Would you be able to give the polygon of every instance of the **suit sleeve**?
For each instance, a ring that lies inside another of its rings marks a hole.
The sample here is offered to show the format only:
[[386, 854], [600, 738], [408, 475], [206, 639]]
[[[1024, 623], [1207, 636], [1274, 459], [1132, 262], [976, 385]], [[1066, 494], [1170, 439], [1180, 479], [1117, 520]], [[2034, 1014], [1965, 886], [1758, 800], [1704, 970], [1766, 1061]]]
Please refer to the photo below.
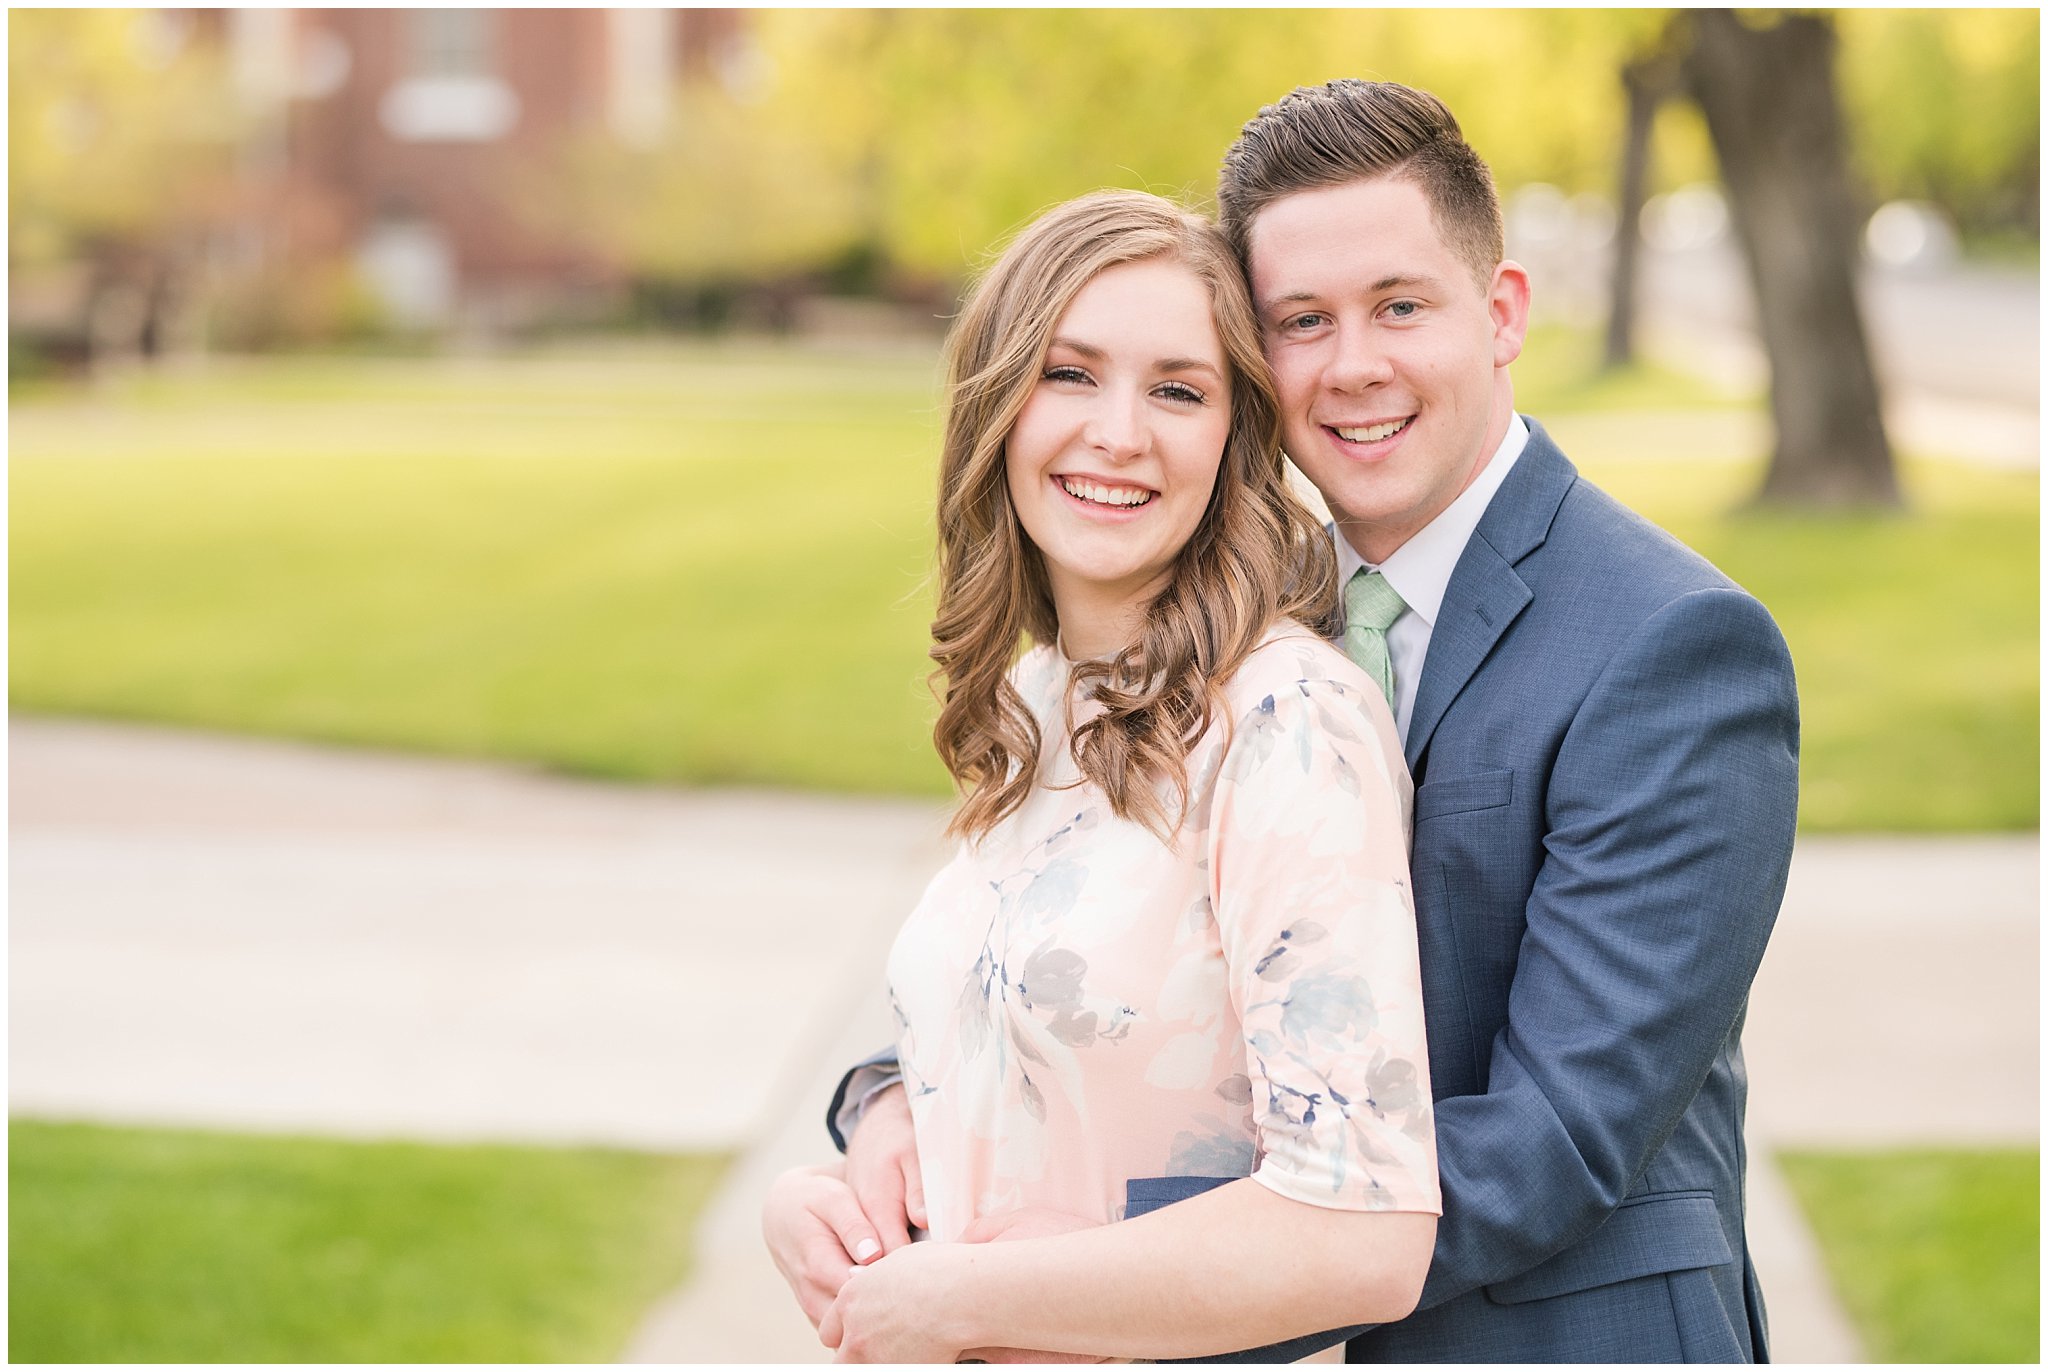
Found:
[[1521, 1273], [1589, 1233], [1611, 1214], [1654, 1157], [1702, 1087], [1718, 1053], [1737, 1029], [1785, 888], [1796, 818], [1798, 719], [1791, 659], [1764, 607], [1737, 589], [1695, 591], [1669, 603], [1639, 627], [1596, 680], [1562, 740], [1543, 798], [1548, 827], [1509, 995], [1506, 1025], [1493, 1042], [1486, 1090], [1438, 1102], [1437, 1128], [1444, 1211], [1422, 1309]]
[[875, 1095], [902, 1080], [896, 1047], [892, 1045], [877, 1052], [848, 1070], [842, 1077], [828, 1105], [825, 1121], [827, 1130], [837, 1150], [843, 1154], [847, 1151], [848, 1141], [867, 1105]]

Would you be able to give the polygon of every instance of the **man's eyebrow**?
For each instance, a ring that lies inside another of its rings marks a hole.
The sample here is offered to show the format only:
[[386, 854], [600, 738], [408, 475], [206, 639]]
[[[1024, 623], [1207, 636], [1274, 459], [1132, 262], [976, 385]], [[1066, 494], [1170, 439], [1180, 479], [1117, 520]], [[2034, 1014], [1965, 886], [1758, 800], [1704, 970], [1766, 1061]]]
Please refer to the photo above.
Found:
[[1314, 300], [1318, 298], [1315, 293], [1305, 290], [1291, 292], [1271, 297], [1261, 302], [1259, 307], [1262, 312], [1276, 309], [1286, 305]]
[[[1411, 288], [1431, 288], [1438, 284], [1436, 278], [1419, 273], [1393, 273], [1380, 278], [1368, 285], [1368, 293], [1377, 294], [1392, 290]], [[1321, 300], [1320, 293], [1305, 290], [1297, 290], [1268, 298], [1259, 305], [1262, 313], [1293, 304]]]
[[1436, 284], [1435, 278], [1426, 275], [1407, 273], [1396, 273], [1381, 278], [1372, 284], [1370, 291], [1376, 293], [1397, 289], [1417, 287], [1430, 287]]

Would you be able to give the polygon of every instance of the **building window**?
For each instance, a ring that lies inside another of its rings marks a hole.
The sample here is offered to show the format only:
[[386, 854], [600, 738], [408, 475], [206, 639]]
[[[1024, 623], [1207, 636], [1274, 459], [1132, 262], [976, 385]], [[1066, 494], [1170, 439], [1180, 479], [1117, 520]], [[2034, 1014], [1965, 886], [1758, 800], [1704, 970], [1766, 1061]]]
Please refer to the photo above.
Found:
[[415, 78], [484, 78], [494, 74], [496, 14], [486, 9], [423, 9], [402, 12], [406, 27], [407, 74]]
[[433, 9], [400, 12], [404, 35], [404, 78], [385, 92], [380, 104], [380, 120], [392, 137], [409, 142], [487, 142], [503, 137], [517, 123], [520, 107], [516, 93], [496, 75], [497, 13], [479, 9]]

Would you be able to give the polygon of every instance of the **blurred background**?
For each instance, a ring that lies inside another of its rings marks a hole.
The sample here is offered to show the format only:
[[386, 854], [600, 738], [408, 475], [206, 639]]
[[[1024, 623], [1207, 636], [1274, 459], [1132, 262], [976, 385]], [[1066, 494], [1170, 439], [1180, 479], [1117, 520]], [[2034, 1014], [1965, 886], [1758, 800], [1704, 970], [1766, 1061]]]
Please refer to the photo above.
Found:
[[966, 276], [1035, 211], [1100, 185], [1136, 186], [1206, 204], [1224, 148], [1262, 103], [1338, 75], [1397, 79], [1443, 96], [1494, 170], [1537, 311], [1516, 394], [1589, 476], [1700, 550], [1768, 604], [1792, 643], [1805, 708], [1800, 855], [1751, 1012], [1753, 1227], [1782, 1360], [2033, 1361], [2038, 1355], [2039, 16], [2031, 11], [11, 10], [9, 17], [10, 1356], [26, 1361], [804, 1359], [818, 1353], [760, 1252], [753, 1214], [774, 1167], [824, 1157], [824, 1095], [843, 1064], [882, 1040], [881, 951], [942, 852], [944, 796], [925, 682], [940, 339]]

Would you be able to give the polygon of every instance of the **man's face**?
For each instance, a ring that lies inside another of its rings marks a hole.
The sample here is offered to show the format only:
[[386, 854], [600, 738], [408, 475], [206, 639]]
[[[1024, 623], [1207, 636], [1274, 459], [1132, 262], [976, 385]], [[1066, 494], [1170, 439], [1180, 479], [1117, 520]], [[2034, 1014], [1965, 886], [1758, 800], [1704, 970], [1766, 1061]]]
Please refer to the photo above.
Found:
[[1496, 267], [1486, 288], [1439, 234], [1423, 190], [1406, 178], [1384, 177], [1287, 195], [1258, 212], [1249, 235], [1251, 285], [1279, 395], [1287, 453], [1323, 493], [1346, 538], [1367, 561], [1381, 562], [1445, 509], [1476, 478], [1503, 438], [1513, 410], [1507, 367], [1520, 353], [1527, 322], [1527, 274], [1511, 261]]

